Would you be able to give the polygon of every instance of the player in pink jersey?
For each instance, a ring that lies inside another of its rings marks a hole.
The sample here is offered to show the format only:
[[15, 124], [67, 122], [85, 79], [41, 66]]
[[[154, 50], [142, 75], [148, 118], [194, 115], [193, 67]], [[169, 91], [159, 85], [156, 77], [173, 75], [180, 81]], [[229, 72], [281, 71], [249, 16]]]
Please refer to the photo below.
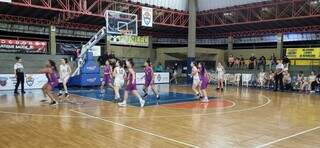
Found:
[[143, 97], [144, 97], [144, 98], [148, 96], [148, 90], [150, 86], [152, 90], [155, 95], [156, 95], [157, 99], [157, 104], [160, 99], [159, 93], [156, 88], [156, 85], [154, 83], [154, 74], [150, 60], [146, 60], [144, 64], [145, 68], [144, 69], [145, 76], [144, 74], [145, 82], [143, 89], [144, 93], [145, 93]]
[[106, 60], [104, 68], [104, 72], [103, 79], [101, 86], [101, 90], [104, 90], [104, 86], [107, 84], [109, 86], [113, 89], [112, 80], [111, 73], [112, 75], [112, 68], [110, 64], [109, 60]]
[[[51, 60], [48, 60], [48, 61], [45, 68], [41, 69], [40, 72], [46, 74], [48, 81], [42, 88], [43, 91], [45, 95], [47, 95], [51, 100], [50, 105], [54, 105], [58, 103], [56, 101], [52, 94], [52, 90], [59, 84], [58, 77], [58, 71], [55, 62]], [[48, 100], [46, 100], [41, 100], [41, 102], [44, 102]]]
[[136, 84], [136, 75], [134, 69], [133, 70], [134, 64], [132, 59], [128, 59], [130, 60], [126, 60], [126, 64], [128, 71], [126, 79], [126, 88], [124, 94], [124, 98], [123, 102], [118, 103], [119, 106], [125, 107], [127, 104], [128, 94], [129, 92], [136, 96], [139, 100], [140, 102], [140, 106], [143, 107], [145, 103], [145, 99], [144, 101], [137, 91]]

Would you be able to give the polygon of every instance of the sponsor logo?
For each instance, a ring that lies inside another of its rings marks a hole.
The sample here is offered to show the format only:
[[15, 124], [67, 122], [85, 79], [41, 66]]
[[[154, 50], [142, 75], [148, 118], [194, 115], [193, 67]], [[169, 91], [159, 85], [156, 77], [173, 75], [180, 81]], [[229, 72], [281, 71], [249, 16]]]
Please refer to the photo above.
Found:
[[0, 85], [4, 87], [5, 86], [6, 86], [8, 78], [4, 77], [0, 77]]
[[31, 76], [27, 76], [26, 79], [26, 84], [31, 87], [34, 83], [34, 78]]
[[149, 25], [151, 22], [151, 14], [149, 12], [145, 12], [143, 15], [143, 20], [146, 25]]
[[87, 82], [92, 83], [94, 83], [96, 80], [96, 78], [89, 78], [88, 77]]
[[86, 68], [86, 69], [92, 71], [96, 69], [98, 67], [94, 66], [89, 66], [87, 67]]

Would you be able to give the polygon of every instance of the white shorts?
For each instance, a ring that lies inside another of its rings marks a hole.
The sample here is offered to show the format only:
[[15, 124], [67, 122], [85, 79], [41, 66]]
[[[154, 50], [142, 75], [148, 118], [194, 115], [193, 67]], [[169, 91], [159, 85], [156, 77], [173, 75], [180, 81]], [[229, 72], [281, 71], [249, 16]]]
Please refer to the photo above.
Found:
[[197, 85], [195, 86], [200, 85], [200, 79], [198, 78], [194, 78], [193, 81], [193, 85]]
[[67, 83], [70, 77], [71, 76], [66, 76], [64, 77], [63, 77], [59, 79], [59, 83]]
[[114, 86], [121, 88], [123, 87], [124, 83], [124, 81], [115, 80], [114, 82]]

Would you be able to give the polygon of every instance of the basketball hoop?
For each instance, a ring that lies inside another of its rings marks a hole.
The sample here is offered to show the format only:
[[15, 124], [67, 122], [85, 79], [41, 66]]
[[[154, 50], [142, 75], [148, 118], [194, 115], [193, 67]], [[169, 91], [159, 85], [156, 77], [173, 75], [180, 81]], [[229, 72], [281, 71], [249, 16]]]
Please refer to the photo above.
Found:
[[123, 35], [127, 35], [125, 36], [129, 35], [132, 35], [133, 31], [132, 33], [132, 30], [126, 29], [122, 30], [120, 30], [120, 33]]

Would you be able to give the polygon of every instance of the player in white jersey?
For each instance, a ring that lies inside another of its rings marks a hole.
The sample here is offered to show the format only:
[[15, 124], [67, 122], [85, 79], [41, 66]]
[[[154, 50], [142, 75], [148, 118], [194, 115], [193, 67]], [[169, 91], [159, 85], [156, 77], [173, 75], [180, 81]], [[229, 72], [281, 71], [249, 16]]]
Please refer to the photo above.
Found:
[[69, 95], [67, 85], [69, 79], [72, 71], [71, 70], [70, 66], [69, 66], [67, 58], [62, 58], [60, 61], [61, 63], [59, 67], [59, 95], [57, 96], [61, 97], [62, 95], [63, 90], [62, 92], [63, 88], [64, 90], [64, 95], [66, 98], [70, 96]]
[[195, 63], [193, 61], [191, 64], [192, 69], [192, 73], [191, 74], [193, 78], [193, 81], [192, 88], [196, 95], [198, 96], [200, 95], [199, 90], [198, 92], [200, 82], [199, 71]]
[[115, 100], [118, 101], [120, 99], [120, 95], [119, 90], [123, 87], [124, 83], [124, 78], [126, 77], [126, 73], [124, 67], [123, 69], [123, 65], [122, 62], [118, 60], [119, 61], [116, 61], [115, 67], [113, 71], [114, 83]]
[[218, 84], [217, 89], [218, 90], [223, 90], [224, 84], [223, 85], [224, 81], [224, 78], [225, 70], [221, 63], [219, 62], [216, 69], [217, 73]]

